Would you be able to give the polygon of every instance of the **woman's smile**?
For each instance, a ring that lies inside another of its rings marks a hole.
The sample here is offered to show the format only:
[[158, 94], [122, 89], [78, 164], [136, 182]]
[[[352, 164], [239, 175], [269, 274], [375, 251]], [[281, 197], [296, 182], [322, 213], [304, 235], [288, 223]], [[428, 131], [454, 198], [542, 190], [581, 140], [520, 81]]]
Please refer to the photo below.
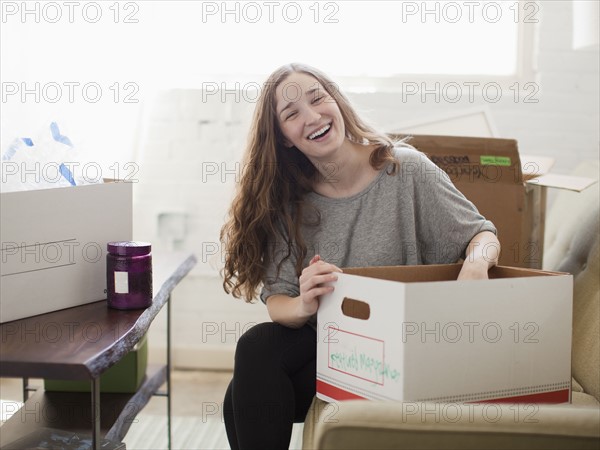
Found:
[[327, 124], [308, 136], [308, 139], [314, 141], [322, 141], [329, 132], [331, 129], [331, 123]]

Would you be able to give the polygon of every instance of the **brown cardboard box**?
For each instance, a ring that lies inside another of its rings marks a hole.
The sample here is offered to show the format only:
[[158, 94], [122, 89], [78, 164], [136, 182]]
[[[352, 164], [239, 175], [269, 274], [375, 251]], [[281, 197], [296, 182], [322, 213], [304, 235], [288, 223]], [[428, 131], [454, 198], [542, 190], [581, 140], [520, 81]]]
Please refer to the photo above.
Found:
[[[552, 187], [580, 191], [597, 182], [593, 179], [547, 174], [553, 162], [552, 158], [523, 156], [519, 156], [517, 140], [508, 139], [422, 135], [412, 135], [408, 143], [424, 153], [448, 174], [455, 185], [468, 199], [472, 201], [481, 213], [495, 224], [502, 249], [499, 265], [541, 269], [543, 254], [545, 212], [546, 206], [546, 187]], [[404, 135], [393, 135], [393, 137], [404, 137]]]

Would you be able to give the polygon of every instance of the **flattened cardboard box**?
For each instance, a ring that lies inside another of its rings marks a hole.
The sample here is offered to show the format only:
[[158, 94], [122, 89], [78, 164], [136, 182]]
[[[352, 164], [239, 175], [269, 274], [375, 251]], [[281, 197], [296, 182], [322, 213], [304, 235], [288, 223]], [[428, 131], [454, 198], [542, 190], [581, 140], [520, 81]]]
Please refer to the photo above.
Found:
[[[546, 187], [550, 187], [580, 191], [597, 182], [592, 179], [551, 174], [547, 174], [553, 163], [553, 158], [542, 157], [520, 156], [516, 140], [508, 139], [423, 135], [412, 135], [408, 143], [424, 153], [437, 165], [447, 173], [454, 184], [477, 208], [481, 214], [495, 224], [501, 246], [500, 265], [517, 267], [542, 268], [546, 201]], [[391, 135], [395, 137], [405, 137], [405, 135]]]
[[108, 241], [132, 240], [132, 183], [108, 180], [101, 184], [6, 193], [0, 194], [1, 225], [0, 232], [1, 248], [0, 323], [6, 322], [92, 302], [106, 299], [106, 245]]
[[495, 267], [490, 272], [490, 280], [456, 281], [461, 264], [446, 265], [352, 268], [339, 275], [332, 293], [321, 297], [318, 313], [317, 396], [326, 401], [354, 399], [447, 402], [503, 402], [561, 403], [570, 401], [572, 312], [572, 276], [568, 274], [507, 267]]

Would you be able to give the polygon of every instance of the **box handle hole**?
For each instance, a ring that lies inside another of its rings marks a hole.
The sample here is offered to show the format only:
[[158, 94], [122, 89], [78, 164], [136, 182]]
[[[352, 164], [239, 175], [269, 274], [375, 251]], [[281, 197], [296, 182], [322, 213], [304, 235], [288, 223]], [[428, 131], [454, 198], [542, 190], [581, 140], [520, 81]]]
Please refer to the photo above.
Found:
[[370, 307], [368, 303], [358, 300], [346, 297], [342, 300], [342, 311], [344, 315], [354, 318], [362, 320], [368, 320], [370, 317]]

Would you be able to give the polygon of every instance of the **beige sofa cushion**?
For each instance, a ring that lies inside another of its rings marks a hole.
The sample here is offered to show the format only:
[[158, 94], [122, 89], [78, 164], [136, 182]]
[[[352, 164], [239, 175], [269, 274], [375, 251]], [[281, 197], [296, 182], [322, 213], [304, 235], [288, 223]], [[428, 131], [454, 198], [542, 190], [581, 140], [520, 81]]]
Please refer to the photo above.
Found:
[[600, 292], [598, 286], [599, 282], [598, 277], [600, 269], [600, 254], [598, 242], [598, 236], [596, 236], [596, 243], [590, 256], [586, 269], [580, 273], [575, 282], [575, 299], [573, 315], [573, 339], [572, 370], [574, 378], [580, 383], [586, 393], [593, 395], [596, 399], [600, 399]]
[[572, 405], [578, 407], [582, 407], [593, 406], [600, 407], [600, 402], [596, 398], [589, 394], [582, 392], [572, 392]]
[[[304, 449], [313, 448], [332, 450], [371, 449], [483, 449], [552, 449], [571, 450], [575, 448], [597, 448], [600, 431], [597, 425], [600, 419], [600, 408], [570, 406], [567, 414], [561, 405], [543, 405], [523, 411], [516, 417], [514, 405], [497, 404], [492, 407], [494, 418], [490, 419], [489, 411], [490, 405], [482, 404], [477, 405], [453, 404], [452, 414], [434, 416], [434, 412], [439, 411], [440, 405], [413, 403], [410, 415], [404, 404], [397, 402], [373, 402], [352, 400], [342, 403], [337, 410], [332, 410], [328, 420], [318, 420], [313, 441], [305, 441]], [[418, 410], [422, 414], [414, 413], [414, 406], [422, 405]]]
[[[574, 277], [573, 334], [572, 374], [585, 392], [600, 400], [600, 260], [599, 190], [597, 183], [580, 193], [565, 191], [561, 192], [551, 206], [546, 222], [544, 258], [543, 269], [562, 271], [572, 273]], [[599, 161], [586, 161], [575, 170], [574, 174], [599, 179]]]
[[572, 386], [571, 388], [573, 392], [584, 392], [583, 388], [582, 387], [573, 377], [572, 379]]
[[[315, 428], [318, 423], [329, 424], [339, 423], [340, 417], [338, 413], [344, 406], [343, 402], [340, 406], [334, 403], [330, 404], [315, 397], [307, 415], [303, 431], [303, 437], [304, 449], [309, 449], [314, 442], [315, 434]], [[597, 408], [600, 407], [600, 402], [590, 395], [582, 392], [572, 391], [572, 404], [549, 405], [544, 408], [576, 408], [582, 408], [593, 407]], [[364, 426], [372, 426], [377, 424], [369, 424], [365, 422]], [[514, 412], [514, 405], [508, 405], [507, 408], [513, 408]]]

